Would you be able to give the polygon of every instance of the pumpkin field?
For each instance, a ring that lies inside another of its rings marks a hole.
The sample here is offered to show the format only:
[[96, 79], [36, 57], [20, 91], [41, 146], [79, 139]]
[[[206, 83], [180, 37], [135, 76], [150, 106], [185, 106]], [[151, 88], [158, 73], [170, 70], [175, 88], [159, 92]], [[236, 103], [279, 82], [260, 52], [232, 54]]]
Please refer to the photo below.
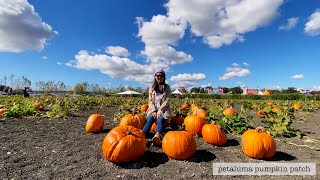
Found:
[[[153, 137], [154, 131], [144, 137], [140, 131], [146, 121], [147, 97], [72, 97], [42, 96], [26, 98], [19, 96], [0, 96], [0, 179], [271, 179], [319, 179], [320, 141], [320, 101], [306, 100], [275, 100], [267, 98], [263, 100], [241, 99], [216, 99], [183, 97], [171, 98], [170, 103], [173, 117], [165, 123], [166, 130], [161, 147], [153, 146], [149, 141]], [[213, 163], [316, 163], [317, 176], [213, 176]], [[151, 129], [155, 130], [156, 124]]]

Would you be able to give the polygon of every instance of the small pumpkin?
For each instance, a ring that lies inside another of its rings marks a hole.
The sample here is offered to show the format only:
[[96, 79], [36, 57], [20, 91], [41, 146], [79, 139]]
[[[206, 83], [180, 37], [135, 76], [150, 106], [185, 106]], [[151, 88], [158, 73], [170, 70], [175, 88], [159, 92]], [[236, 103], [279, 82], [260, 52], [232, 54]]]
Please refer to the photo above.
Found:
[[274, 104], [272, 103], [274, 102], [270, 101], [266, 103], [271, 106]]
[[4, 116], [3, 115], [5, 111], [4, 105], [0, 105], [0, 116]]
[[182, 110], [186, 110], [191, 106], [187, 103], [185, 103], [181, 105], [181, 108]]
[[270, 96], [270, 92], [267, 90], [265, 90], [263, 94], [265, 96]]
[[43, 103], [39, 101], [37, 101], [32, 105], [34, 106], [36, 110], [41, 111], [43, 111], [45, 109]]
[[141, 129], [143, 128], [146, 122], [146, 118], [145, 116], [140, 114], [136, 114], [134, 110], [133, 110], [132, 114], [128, 114], [123, 117], [120, 123], [120, 125], [127, 125], [135, 127]]
[[241, 137], [242, 141], [242, 149], [245, 155], [255, 159], [272, 158], [274, 155], [276, 151], [276, 144], [274, 140], [270, 134], [262, 127], [257, 127], [255, 130], [251, 129], [246, 131]]
[[122, 163], [137, 160], [143, 156], [145, 152], [146, 146], [146, 140], [140, 129], [136, 128], [132, 126], [118, 126], [114, 128], [105, 136], [105, 137], [102, 144], [102, 150], [103, 156], [107, 158], [110, 161], [116, 163]]
[[263, 110], [259, 110], [257, 113], [257, 116], [260, 118], [266, 118], [266, 115], [262, 114], [265, 112]]
[[191, 133], [191, 134], [195, 134], [200, 135], [202, 134], [202, 129], [203, 127], [206, 123], [206, 119], [200, 116], [196, 115], [188, 115], [184, 120], [185, 130]]
[[220, 125], [216, 124], [216, 122], [212, 122], [211, 124], [205, 124], [202, 129], [202, 136], [204, 141], [210, 144], [216, 145], [217, 146], [221, 146], [227, 143], [227, 136], [226, 132], [222, 129]]
[[162, 149], [167, 156], [173, 159], [180, 160], [186, 160], [193, 156], [195, 154], [197, 146], [195, 138], [188, 132], [186, 131], [168, 131], [163, 138], [162, 143]]
[[143, 104], [143, 106], [142, 104], [140, 108], [141, 112], [146, 112], [148, 109], [148, 104]]
[[303, 107], [298, 103], [294, 103], [293, 106], [293, 107], [295, 110], [299, 110]]
[[273, 107], [271, 110], [272, 112], [276, 112], [280, 111], [280, 109], [277, 105], [277, 107]]
[[231, 107], [228, 108], [223, 111], [224, 116], [229, 116], [237, 114], [236, 113], [236, 111]]
[[104, 127], [104, 116], [100, 114], [93, 114], [91, 115], [90, 115], [86, 123], [86, 124], [85, 128], [87, 133], [97, 133], [101, 132]]
[[[151, 127], [151, 131], [154, 132], [156, 132], [157, 126], [156, 122], [154, 122]], [[168, 127], [169, 125], [169, 120], [166, 119], [164, 123], [164, 128]]]
[[200, 117], [206, 118], [207, 114], [206, 110], [203, 109], [198, 107], [195, 107], [193, 113], [191, 114], [195, 115], [202, 116]]
[[195, 108], [199, 108], [198, 104], [194, 103], [191, 105], [191, 112], [194, 112]]

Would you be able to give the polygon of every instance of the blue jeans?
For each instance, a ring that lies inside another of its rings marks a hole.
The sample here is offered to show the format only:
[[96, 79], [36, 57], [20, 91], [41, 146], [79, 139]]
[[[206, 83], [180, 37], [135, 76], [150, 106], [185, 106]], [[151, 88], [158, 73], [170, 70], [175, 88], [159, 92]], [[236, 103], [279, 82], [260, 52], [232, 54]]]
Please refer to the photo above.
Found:
[[161, 115], [157, 120], [153, 117], [151, 113], [147, 116], [147, 121], [142, 130], [145, 134], [149, 133], [150, 130], [153, 123], [156, 121], [157, 129], [156, 127], [156, 132], [162, 134], [164, 131], [164, 124], [165, 120], [163, 116]]

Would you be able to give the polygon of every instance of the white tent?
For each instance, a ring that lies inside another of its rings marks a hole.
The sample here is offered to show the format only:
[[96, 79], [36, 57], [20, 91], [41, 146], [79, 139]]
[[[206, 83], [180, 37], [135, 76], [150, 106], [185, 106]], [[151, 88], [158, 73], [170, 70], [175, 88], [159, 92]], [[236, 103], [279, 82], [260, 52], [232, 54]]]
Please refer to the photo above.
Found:
[[262, 93], [259, 89], [258, 94], [259, 95], [263, 95], [263, 91]]
[[183, 94], [177, 89], [170, 94]]
[[143, 95], [141, 93], [130, 90], [126, 91], [118, 93], [116, 94], [123, 95]]

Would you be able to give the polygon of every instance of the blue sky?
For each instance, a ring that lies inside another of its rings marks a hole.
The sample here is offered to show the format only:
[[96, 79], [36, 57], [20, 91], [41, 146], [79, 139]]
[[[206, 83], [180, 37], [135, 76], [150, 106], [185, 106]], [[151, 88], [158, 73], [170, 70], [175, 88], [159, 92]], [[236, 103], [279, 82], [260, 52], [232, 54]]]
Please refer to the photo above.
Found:
[[147, 87], [153, 80], [153, 73], [155, 68], [162, 67], [167, 73], [167, 83], [174, 88], [182, 86], [187, 88], [210, 85], [214, 87], [221, 86], [227, 87], [244, 86], [252, 88], [284, 88], [291, 87], [320, 89], [320, 11], [320, 0], [303, 1], [299, 0], [182, 0], [125, 0], [81, 0], [73, 1], [57, 0], [53, 1], [45, 0], [0, 0], [0, 79], [13, 73], [16, 77], [25, 76], [32, 81], [32, 87], [38, 81], [62, 81], [71, 86], [84, 81], [108, 88], [122, 85], [140, 87]]

